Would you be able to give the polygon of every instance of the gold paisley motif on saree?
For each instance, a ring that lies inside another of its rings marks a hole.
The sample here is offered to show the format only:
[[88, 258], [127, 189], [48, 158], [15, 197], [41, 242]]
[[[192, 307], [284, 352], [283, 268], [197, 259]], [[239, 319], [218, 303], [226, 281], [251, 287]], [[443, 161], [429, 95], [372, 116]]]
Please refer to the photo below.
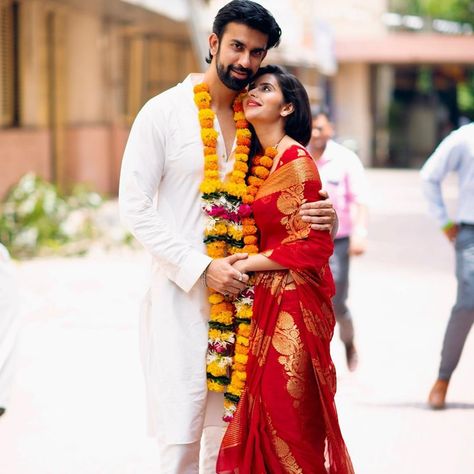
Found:
[[304, 373], [309, 360], [300, 336], [299, 330], [295, 323], [293, 318], [289, 312], [280, 311], [272, 339], [272, 345], [276, 351], [280, 354], [278, 360], [283, 366], [288, 377], [287, 386], [287, 390], [291, 397], [295, 399], [293, 404], [296, 409], [304, 395], [305, 385]]
[[265, 413], [272, 437], [272, 442], [276, 453], [280, 461], [282, 466], [288, 474], [304, 474], [302, 469], [298, 464], [287, 443], [277, 435], [277, 431], [274, 427], [269, 413]]

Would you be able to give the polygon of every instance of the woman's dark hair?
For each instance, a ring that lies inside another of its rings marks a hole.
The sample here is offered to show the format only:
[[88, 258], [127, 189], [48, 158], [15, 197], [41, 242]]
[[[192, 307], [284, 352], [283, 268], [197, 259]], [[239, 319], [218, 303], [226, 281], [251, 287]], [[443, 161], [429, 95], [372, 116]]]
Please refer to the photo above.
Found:
[[[302, 83], [294, 76], [281, 67], [276, 65], [268, 65], [259, 69], [252, 80], [252, 83], [259, 77], [265, 74], [271, 74], [275, 77], [282, 92], [285, 103], [289, 103], [293, 104], [293, 112], [286, 117], [284, 129], [286, 134], [304, 146], [308, 144], [311, 138], [312, 130], [312, 119], [310, 101], [307, 93]], [[251, 155], [262, 150], [259, 150], [258, 140], [254, 140], [251, 146]], [[252, 137], [255, 138], [255, 133], [252, 133]]]
[[[268, 35], [268, 41], [266, 47], [267, 50], [279, 45], [281, 34], [281, 30], [271, 13], [258, 3], [248, 0], [233, 0], [222, 7], [218, 12], [214, 20], [213, 27], [213, 31], [217, 36], [220, 41], [226, 29], [227, 24], [233, 22], [242, 24]], [[211, 63], [212, 58], [211, 52], [206, 60], [207, 63]]]

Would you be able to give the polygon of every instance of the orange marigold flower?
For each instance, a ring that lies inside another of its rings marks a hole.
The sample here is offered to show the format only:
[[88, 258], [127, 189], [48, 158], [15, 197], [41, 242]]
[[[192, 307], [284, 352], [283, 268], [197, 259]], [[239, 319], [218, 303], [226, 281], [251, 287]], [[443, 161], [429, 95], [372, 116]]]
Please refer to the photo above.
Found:
[[205, 156], [216, 154], [216, 148], [214, 147], [205, 146], [203, 150]]
[[195, 94], [197, 93], [206, 91], [207, 93], [209, 90], [209, 88], [207, 84], [205, 83], [200, 83], [196, 85], [195, 85], [193, 89], [193, 90]]
[[246, 174], [248, 170], [248, 166], [245, 162], [241, 161], [236, 161], [234, 167], [235, 169], [243, 172]]
[[255, 222], [254, 218], [250, 217], [245, 217], [244, 219], [243, 217], [241, 221], [243, 225], [254, 225], [255, 223]]
[[255, 169], [255, 175], [260, 178], [265, 179], [267, 178], [270, 173], [270, 171], [266, 168], [262, 166], [257, 166]]
[[261, 156], [260, 162], [259, 164], [269, 169], [271, 169], [271, 168], [273, 164], [273, 159], [272, 159], [267, 156], [263, 156], [262, 158]]
[[244, 225], [243, 227], [243, 231], [242, 231], [244, 236], [248, 235], [252, 235], [256, 234], [257, 228], [254, 226], [248, 225]]
[[247, 129], [248, 125], [248, 122], [245, 120], [239, 120], [235, 122], [236, 124], [237, 129]]
[[237, 146], [235, 150], [236, 154], [243, 154], [248, 155], [249, 151], [250, 153], [250, 148], [247, 146], [239, 146], [241, 145]]
[[258, 191], [258, 187], [256, 186], [251, 185], [247, 187], [248, 194], [254, 196], [256, 195]]
[[238, 137], [237, 140], [237, 144], [240, 146], [250, 146], [251, 142], [251, 139], [246, 137]]
[[209, 119], [200, 119], [200, 124], [201, 128], [212, 128], [213, 126], [213, 121]]
[[249, 176], [248, 180], [249, 184], [255, 186], [260, 187], [263, 183], [264, 182], [262, 179], [255, 176]]
[[277, 154], [278, 153], [276, 148], [274, 147], [267, 147], [265, 150], [265, 155], [269, 157], [270, 158], [274, 158]]
[[237, 343], [235, 347], [235, 352], [236, 354], [240, 354], [247, 355], [249, 352], [249, 347], [239, 343]]
[[254, 202], [254, 198], [251, 194], [247, 194], [242, 197], [242, 199], [243, 203], [248, 204], [252, 204]]
[[242, 248], [242, 252], [252, 254], [257, 254], [259, 250], [257, 246], [253, 245], [245, 245], [243, 249]]
[[257, 244], [258, 239], [257, 238], [255, 235], [246, 235], [248, 236], [244, 236], [243, 240], [245, 244], [249, 245], [253, 245]]
[[234, 371], [245, 372], [246, 368], [247, 367], [243, 364], [236, 362], [235, 361], [232, 367], [232, 368]]
[[238, 334], [244, 336], [248, 338], [250, 335], [250, 330], [251, 326], [248, 324], [240, 323], [238, 327]]

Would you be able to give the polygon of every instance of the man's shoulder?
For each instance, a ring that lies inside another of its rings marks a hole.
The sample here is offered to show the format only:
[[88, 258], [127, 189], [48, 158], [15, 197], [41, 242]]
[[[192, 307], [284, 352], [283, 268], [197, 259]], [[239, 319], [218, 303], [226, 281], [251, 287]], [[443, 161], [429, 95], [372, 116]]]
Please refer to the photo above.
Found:
[[328, 151], [331, 157], [331, 159], [339, 161], [343, 163], [348, 164], [356, 162], [357, 163], [361, 163], [361, 161], [357, 154], [352, 150], [346, 146], [334, 140], [330, 140], [328, 143]]

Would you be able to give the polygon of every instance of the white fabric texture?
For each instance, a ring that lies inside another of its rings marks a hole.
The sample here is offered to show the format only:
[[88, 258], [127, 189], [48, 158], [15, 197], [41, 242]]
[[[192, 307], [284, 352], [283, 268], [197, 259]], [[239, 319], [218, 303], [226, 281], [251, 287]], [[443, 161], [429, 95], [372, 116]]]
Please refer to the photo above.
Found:
[[[201, 209], [200, 184], [203, 178], [203, 150], [197, 109], [193, 99], [193, 84], [201, 81], [197, 75], [193, 79], [189, 75], [184, 82], [148, 101], [137, 116], [130, 133], [122, 164], [119, 195], [120, 210], [123, 221], [152, 256], [152, 268], [149, 288], [142, 304], [140, 327], [142, 359], [147, 393], [150, 434], [169, 444], [191, 443], [201, 441], [207, 391], [206, 380], [206, 356], [209, 309], [206, 290], [199, 277], [211, 260], [205, 253], [205, 247], [202, 240], [205, 227], [205, 216]], [[227, 160], [222, 135], [219, 132], [218, 149], [222, 179], [233, 168], [233, 159]], [[216, 118], [215, 129], [220, 132]]]
[[11, 387], [15, 367], [14, 360], [16, 342], [19, 328], [18, 309], [18, 297], [17, 284], [13, 265], [10, 260], [8, 253], [4, 246], [0, 243], [0, 407], [6, 408], [8, 403], [8, 398]]

